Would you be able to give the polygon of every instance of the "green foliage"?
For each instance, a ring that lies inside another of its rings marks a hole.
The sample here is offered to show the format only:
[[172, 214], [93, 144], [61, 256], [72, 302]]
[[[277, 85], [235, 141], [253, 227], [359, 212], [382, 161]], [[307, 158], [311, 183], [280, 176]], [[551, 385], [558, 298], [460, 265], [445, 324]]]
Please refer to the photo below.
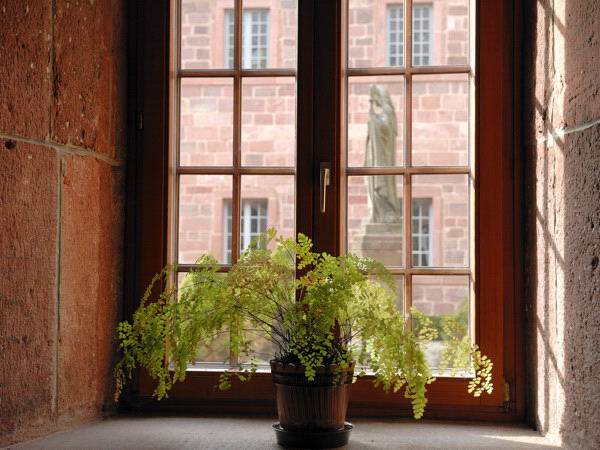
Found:
[[[317, 366], [336, 364], [343, 369], [353, 362], [359, 367], [368, 368], [374, 375], [374, 382], [388, 393], [404, 389], [404, 396], [412, 401], [414, 418], [422, 417], [426, 403], [426, 386], [434, 380], [424, 354], [424, 347], [440, 334], [430, 319], [415, 310], [413, 314], [420, 323], [414, 332], [406, 327], [402, 315], [396, 306], [396, 286], [392, 275], [374, 259], [350, 254], [337, 257], [312, 251], [312, 241], [300, 233], [297, 240], [277, 238], [275, 230], [267, 230], [228, 272], [218, 272], [217, 261], [210, 255], [203, 256], [177, 287], [166, 289], [158, 294], [158, 299], [151, 301], [152, 293], [159, 282], [168, 285], [166, 278], [177, 270], [171, 265], [155, 276], [145, 293], [131, 323], [122, 321], [117, 328], [122, 358], [115, 368], [117, 398], [134, 368], [143, 366], [157, 382], [155, 397], [164, 398], [174, 382], [185, 379], [187, 364], [194, 363], [200, 344], [208, 344], [227, 333], [230, 352], [248, 359], [251, 364], [232, 368], [221, 375], [218, 387], [225, 389], [231, 386], [232, 377], [246, 382], [256, 369], [256, 350], [251, 346], [258, 334], [275, 344], [275, 360], [303, 365], [308, 379], [314, 379]], [[453, 367], [471, 358], [478, 370], [468, 389], [475, 395], [490, 391], [491, 362], [465, 339], [466, 333], [448, 323], [442, 331], [449, 339], [443, 359]], [[277, 244], [275, 251], [268, 248], [274, 240]]]
[[[413, 316], [413, 329], [417, 335], [421, 332], [421, 328], [425, 331], [434, 331], [436, 335], [435, 340], [449, 341], [452, 337], [445, 332], [445, 325], [450, 320], [461, 325], [465, 333], [462, 337], [466, 334], [468, 322], [468, 302], [466, 297], [461, 303], [457, 310], [451, 315], [431, 315], [427, 316], [423, 315]], [[433, 330], [428, 330], [430, 328]]]

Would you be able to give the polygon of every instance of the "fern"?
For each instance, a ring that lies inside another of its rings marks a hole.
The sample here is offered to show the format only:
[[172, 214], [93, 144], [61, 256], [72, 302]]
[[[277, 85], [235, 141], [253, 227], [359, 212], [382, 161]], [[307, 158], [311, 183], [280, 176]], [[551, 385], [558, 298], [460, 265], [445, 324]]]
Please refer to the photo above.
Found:
[[[134, 369], [142, 367], [156, 380], [155, 397], [164, 398], [175, 382], [185, 380], [188, 364], [195, 362], [200, 343], [208, 345], [224, 334], [228, 337], [230, 353], [248, 358], [250, 365], [229, 368], [219, 376], [219, 389], [228, 389], [234, 380], [248, 381], [256, 370], [256, 354], [252, 344], [258, 332], [276, 345], [275, 359], [282, 362], [292, 362], [304, 366], [306, 378], [313, 380], [319, 366], [337, 364], [340, 370], [353, 364], [367, 367], [374, 373], [374, 383], [388, 392], [402, 392], [411, 401], [415, 418], [422, 418], [427, 402], [427, 385], [435, 380], [427, 363], [424, 350], [426, 344], [442, 335], [447, 343], [441, 359], [448, 368], [472, 363], [476, 374], [467, 387], [474, 396], [491, 391], [491, 361], [466, 339], [465, 327], [457, 321], [445, 320], [443, 326], [413, 309], [414, 331], [408, 329], [396, 304], [396, 286], [393, 276], [375, 259], [350, 254], [337, 257], [312, 251], [312, 241], [300, 233], [297, 240], [277, 238], [274, 230], [269, 230], [256, 239], [229, 272], [220, 272], [215, 257], [204, 255], [176, 287], [159, 290], [158, 285], [169, 286], [169, 277], [177, 271], [177, 266], [168, 266], [153, 278], [130, 322], [121, 322], [116, 329], [122, 357], [114, 369], [117, 399]], [[276, 241], [275, 250], [268, 248]], [[364, 369], [357, 376], [365, 375]]]

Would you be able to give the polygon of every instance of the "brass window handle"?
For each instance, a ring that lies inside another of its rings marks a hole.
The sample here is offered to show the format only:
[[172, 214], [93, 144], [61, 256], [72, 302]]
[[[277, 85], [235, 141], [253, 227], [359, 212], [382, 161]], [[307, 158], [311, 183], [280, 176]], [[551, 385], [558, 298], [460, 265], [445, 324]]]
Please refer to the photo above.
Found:
[[327, 188], [330, 184], [330, 163], [321, 163], [320, 168], [320, 207], [321, 213], [325, 213], [326, 209], [326, 202]]

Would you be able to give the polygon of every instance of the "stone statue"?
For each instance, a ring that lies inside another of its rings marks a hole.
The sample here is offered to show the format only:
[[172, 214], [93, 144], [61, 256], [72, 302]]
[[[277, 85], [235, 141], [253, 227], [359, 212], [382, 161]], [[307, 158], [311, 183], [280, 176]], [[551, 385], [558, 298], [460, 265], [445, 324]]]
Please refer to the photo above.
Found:
[[[368, 128], [365, 156], [365, 167], [391, 167], [395, 166], [397, 127], [397, 120], [394, 108], [389, 93], [385, 87], [380, 85], [371, 85], [369, 90], [370, 96], [370, 104]], [[397, 195], [396, 176], [388, 176], [378, 175], [368, 177], [369, 196], [372, 206], [371, 223], [389, 224], [394, 223], [401, 224], [401, 206]]]

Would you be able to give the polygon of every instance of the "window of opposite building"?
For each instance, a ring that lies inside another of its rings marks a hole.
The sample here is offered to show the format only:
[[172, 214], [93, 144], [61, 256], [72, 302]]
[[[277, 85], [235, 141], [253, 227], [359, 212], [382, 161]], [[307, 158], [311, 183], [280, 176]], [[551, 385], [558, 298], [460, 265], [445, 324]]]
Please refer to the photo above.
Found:
[[432, 237], [431, 233], [432, 227], [432, 203], [430, 198], [421, 198], [419, 199], [413, 199], [412, 216], [412, 254], [413, 266], [418, 267], [426, 267], [432, 265]]
[[415, 66], [425, 66], [431, 64], [432, 44], [432, 31], [433, 27], [432, 20], [432, 5], [416, 4], [413, 7], [413, 62]]
[[[432, 15], [433, 9], [432, 5], [428, 4], [414, 4], [412, 8], [413, 14], [413, 22], [412, 26], [413, 38], [413, 62], [415, 66], [421, 66], [430, 65], [432, 60], [432, 41], [433, 19]], [[390, 66], [400, 66], [404, 65], [404, 5], [399, 4], [387, 6], [387, 64]]]
[[[269, 16], [269, 9], [244, 9], [242, 24], [243, 28], [242, 37], [243, 41], [242, 62], [243, 69], [262, 69], [268, 67]], [[226, 68], [233, 68], [234, 62], [234, 10], [227, 10], [225, 13], [225, 48]]]
[[403, 5], [390, 5], [387, 9], [387, 35], [388, 39], [387, 44], [388, 54], [388, 65], [393, 66], [400, 66], [404, 65], [404, 10]]
[[[249, 248], [253, 240], [267, 229], [267, 221], [268, 217], [267, 210], [267, 199], [245, 199], [241, 201], [240, 246], [240, 253]], [[229, 265], [232, 259], [231, 255], [232, 243], [232, 216], [231, 199], [226, 199], [224, 206], [224, 214], [225, 234], [224, 253], [223, 260]]]

